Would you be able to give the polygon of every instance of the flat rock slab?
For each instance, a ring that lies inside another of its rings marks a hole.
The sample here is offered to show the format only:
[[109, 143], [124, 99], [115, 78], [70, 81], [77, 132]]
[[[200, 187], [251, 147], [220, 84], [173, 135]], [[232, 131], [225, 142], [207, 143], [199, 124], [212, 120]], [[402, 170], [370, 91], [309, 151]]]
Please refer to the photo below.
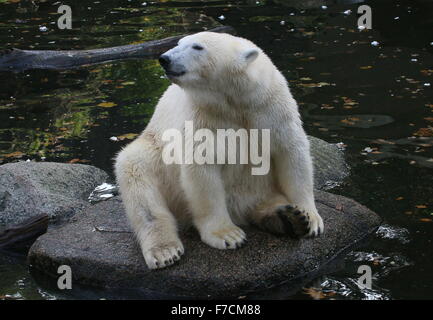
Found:
[[169, 268], [153, 271], [148, 269], [127, 223], [121, 200], [117, 197], [97, 204], [75, 217], [71, 223], [49, 231], [35, 242], [30, 250], [28, 258], [32, 268], [57, 278], [57, 268], [61, 265], [69, 265], [72, 269], [73, 283], [109, 288], [138, 288], [142, 290], [180, 297], [233, 297], [271, 288], [283, 283], [314, 273], [344, 250], [349, 248], [376, 230], [381, 220], [376, 214], [353, 200], [318, 190], [316, 196], [318, 209], [324, 219], [325, 225], [325, 234], [315, 239], [292, 240], [286, 237], [277, 237], [252, 228], [245, 229], [249, 240], [243, 248], [236, 250], [220, 250], [211, 248], [200, 241], [196, 232], [191, 231], [181, 235], [186, 250], [185, 254], [179, 262]]
[[20, 162], [0, 165], [0, 227], [7, 227], [26, 222], [26, 220], [42, 215], [46, 215], [54, 222], [58, 222], [68, 218], [78, 212], [89, 206], [88, 197], [95, 187], [106, 181], [108, 175], [103, 171], [92, 166], [77, 164], [67, 164], [48, 162]]

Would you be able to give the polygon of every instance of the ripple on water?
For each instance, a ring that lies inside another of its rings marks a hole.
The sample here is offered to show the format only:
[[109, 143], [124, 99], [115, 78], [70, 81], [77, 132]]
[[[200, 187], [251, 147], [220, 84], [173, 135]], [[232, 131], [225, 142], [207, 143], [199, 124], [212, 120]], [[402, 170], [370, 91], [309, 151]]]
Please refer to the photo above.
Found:
[[379, 238], [383, 239], [392, 240], [396, 240], [403, 244], [406, 244], [410, 242], [409, 233], [409, 232], [406, 228], [402, 228], [396, 227], [389, 225], [385, 224], [381, 226], [377, 230], [376, 234]]

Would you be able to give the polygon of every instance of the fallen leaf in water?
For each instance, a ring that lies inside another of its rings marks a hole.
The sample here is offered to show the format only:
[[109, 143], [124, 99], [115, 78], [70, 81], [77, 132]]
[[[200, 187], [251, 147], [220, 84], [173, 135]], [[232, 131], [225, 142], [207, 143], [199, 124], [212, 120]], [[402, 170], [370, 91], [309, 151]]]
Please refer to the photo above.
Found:
[[89, 160], [75, 158], [69, 161], [70, 164], [79, 163], [88, 163], [91, 161]]
[[139, 135], [135, 133], [127, 133], [129, 134], [124, 134], [120, 136], [117, 136], [118, 140], [124, 140], [126, 139], [131, 140], [135, 138], [135, 137]]
[[321, 109], [334, 109], [334, 107], [328, 104], [322, 104]]
[[404, 199], [404, 198], [400, 196], [401, 197], [397, 197], [395, 200], [399, 201]]
[[326, 295], [320, 290], [313, 288], [304, 288], [304, 293], [309, 295], [312, 298], [316, 300], [318, 299], [322, 299], [326, 298]]
[[377, 140], [373, 140], [372, 143], [379, 144], [386, 144], [395, 145], [395, 142], [390, 141], [383, 139], [375, 139]]
[[432, 222], [433, 220], [429, 218], [421, 218], [420, 221], [423, 222]]
[[424, 209], [428, 207], [425, 205], [416, 205], [415, 207], [420, 209]]
[[348, 125], [354, 125], [356, 121], [358, 121], [361, 119], [354, 117], [350, 117], [345, 119], [340, 120], [340, 122], [341, 122]]
[[420, 81], [415, 80], [410, 78], [406, 78], [405, 80], [410, 83], [415, 84], [419, 83]]
[[301, 86], [311, 88], [327, 86], [331, 85], [329, 84], [331, 83], [324, 82], [321, 82], [317, 83], [307, 83], [303, 84], [305, 83], [298, 84]]
[[374, 259], [372, 262], [373, 265], [377, 266], [381, 265], [381, 261], [377, 259]]
[[313, 56], [305, 58], [300, 59], [300, 61], [311, 61], [316, 60], [316, 57], [311, 57]]
[[369, 65], [370, 66], [361, 66], [360, 69], [363, 70], [372, 69], [373, 67]]
[[99, 107], [110, 108], [116, 106], [117, 106], [117, 104], [112, 102], [105, 102], [98, 104]]
[[433, 117], [428, 117], [424, 118], [424, 120], [431, 122], [433, 122]]
[[17, 152], [13, 152], [8, 154], [3, 155], [4, 157], [9, 158], [19, 158], [25, 155], [25, 154], [19, 151], [15, 151]]
[[348, 119], [344, 119], [340, 121], [343, 123], [349, 125], [354, 125], [355, 123], [351, 121], [348, 120]]
[[412, 135], [423, 137], [433, 137], [433, 128], [429, 127], [427, 128], [421, 128], [416, 132]]
[[421, 72], [421, 73], [427, 76], [429, 76], [433, 74], [433, 69], [424, 69], [419, 71]]
[[304, 293], [308, 295], [312, 298], [316, 300], [324, 299], [324, 298], [333, 296], [337, 293], [332, 291], [324, 292], [320, 289], [314, 288], [304, 288]]

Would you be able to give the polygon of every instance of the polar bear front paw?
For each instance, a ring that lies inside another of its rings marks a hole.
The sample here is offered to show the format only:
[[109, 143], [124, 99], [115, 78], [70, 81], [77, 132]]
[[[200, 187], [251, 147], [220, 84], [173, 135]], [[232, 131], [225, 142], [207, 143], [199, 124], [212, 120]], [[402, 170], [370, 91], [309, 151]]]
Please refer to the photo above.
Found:
[[168, 243], [155, 246], [147, 250], [143, 250], [144, 259], [147, 265], [150, 269], [154, 269], [163, 268], [169, 266], [173, 264], [180, 259], [180, 258], [184, 253], [184, 247], [180, 241], [167, 242]]
[[219, 249], [236, 249], [241, 247], [244, 243], [246, 239], [246, 235], [244, 231], [240, 228], [234, 225], [231, 226], [219, 228], [203, 232], [201, 232], [201, 237], [202, 241], [212, 247]]
[[315, 212], [307, 214], [309, 215], [309, 231], [307, 236], [311, 237], [315, 237], [318, 236], [324, 232], [324, 225], [323, 220], [320, 215], [316, 212]]

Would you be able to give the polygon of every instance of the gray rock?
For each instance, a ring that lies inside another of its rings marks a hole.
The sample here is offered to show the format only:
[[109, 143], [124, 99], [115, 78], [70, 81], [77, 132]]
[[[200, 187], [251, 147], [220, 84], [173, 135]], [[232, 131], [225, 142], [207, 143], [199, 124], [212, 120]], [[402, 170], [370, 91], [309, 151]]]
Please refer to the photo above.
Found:
[[367, 208], [350, 199], [321, 191], [316, 191], [317, 206], [325, 222], [325, 234], [315, 239], [292, 240], [286, 237], [277, 237], [252, 228], [245, 229], [248, 237], [248, 242], [243, 248], [236, 250], [219, 250], [211, 248], [200, 241], [196, 232], [192, 230], [181, 235], [186, 250], [185, 254], [177, 264], [162, 270], [150, 271], [146, 266], [140, 251], [128, 226], [122, 204], [118, 197], [94, 205], [78, 216], [74, 217], [71, 223], [49, 231], [35, 242], [29, 252], [28, 260], [33, 270], [42, 272], [47, 275], [57, 276], [57, 268], [61, 265], [68, 265], [72, 268], [73, 284], [81, 284], [107, 288], [137, 288], [145, 292], [155, 292], [159, 294], [180, 297], [233, 297], [267, 289], [289, 281], [302, 278], [315, 273], [343, 251], [353, 246], [375, 230], [380, 223], [380, 218]]
[[311, 152], [311, 155], [313, 159], [315, 188], [320, 190], [332, 187], [341, 182], [349, 173], [349, 169], [345, 160], [343, 151], [338, 148], [336, 144], [331, 144], [321, 139], [309, 136]]
[[63, 221], [69, 217], [89, 206], [87, 198], [92, 190], [107, 179], [108, 175], [103, 171], [92, 166], [77, 164], [67, 164], [44, 162], [20, 162], [0, 165], [0, 228], [22, 223], [30, 218], [45, 214], [49, 216], [53, 222]]

